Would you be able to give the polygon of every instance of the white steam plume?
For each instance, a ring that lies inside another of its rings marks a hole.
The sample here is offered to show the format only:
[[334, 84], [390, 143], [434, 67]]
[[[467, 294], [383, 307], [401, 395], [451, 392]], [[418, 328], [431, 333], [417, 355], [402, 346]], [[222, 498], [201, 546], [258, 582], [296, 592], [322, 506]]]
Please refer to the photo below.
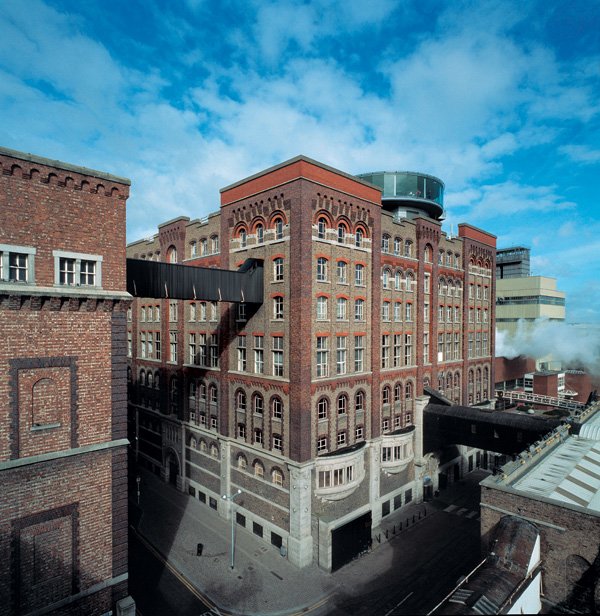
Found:
[[591, 374], [600, 375], [600, 329], [593, 326], [580, 328], [563, 322], [552, 321], [537, 318], [534, 322], [519, 320], [516, 331], [514, 335], [496, 330], [496, 356], [511, 358], [524, 355], [535, 358], [539, 358], [551, 355], [554, 359], [562, 362], [563, 368], [583, 366]]

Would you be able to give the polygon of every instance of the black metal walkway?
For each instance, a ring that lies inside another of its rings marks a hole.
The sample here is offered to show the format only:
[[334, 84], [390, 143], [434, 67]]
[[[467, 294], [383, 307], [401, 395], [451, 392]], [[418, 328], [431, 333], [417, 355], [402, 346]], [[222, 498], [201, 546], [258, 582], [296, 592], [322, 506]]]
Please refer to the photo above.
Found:
[[162, 298], [192, 300], [219, 301], [237, 303], [262, 304], [264, 300], [263, 261], [256, 259], [247, 259], [237, 271], [208, 268], [127, 258], [127, 291], [135, 297]]

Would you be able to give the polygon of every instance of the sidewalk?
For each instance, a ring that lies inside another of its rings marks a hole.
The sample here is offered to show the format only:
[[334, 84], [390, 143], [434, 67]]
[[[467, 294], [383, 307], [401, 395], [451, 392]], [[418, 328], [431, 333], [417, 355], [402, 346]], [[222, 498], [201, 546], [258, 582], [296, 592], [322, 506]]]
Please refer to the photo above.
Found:
[[[138, 528], [139, 534], [155, 547], [169, 563], [201, 593], [220, 608], [222, 614], [234, 614], [240, 616], [280, 616], [311, 612], [315, 614], [326, 613], [318, 608], [333, 595], [339, 593], [348, 596], [366, 583], [379, 577], [387, 560], [387, 552], [391, 552], [390, 542], [402, 536], [407, 548], [419, 549], [411, 544], [411, 528], [429, 520], [450, 503], [457, 500], [468, 488], [468, 484], [479, 480], [475, 476], [456, 484], [456, 490], [447, 490], [437, 499], [430, 503], [412, 504], [386, 517], [380, 528], [373, 530], [373, 536], [379, 535], [380, 541], [375, 540], [371, 551], [331, 575], [313, 565], [300, 570], [283, 558], [277, 549], [256, 538], [248, 531], [236, 525], [235, 568], [230, 569], [231, 522], [221, 518], [207, 506], [166, 484], [150, 473], [142, 472], [140, 506], [142, 513]], [[203, 543], [202, 557], [197, 555], [197, 543]], [[404, 526], [400, 532], [400, 521]]]

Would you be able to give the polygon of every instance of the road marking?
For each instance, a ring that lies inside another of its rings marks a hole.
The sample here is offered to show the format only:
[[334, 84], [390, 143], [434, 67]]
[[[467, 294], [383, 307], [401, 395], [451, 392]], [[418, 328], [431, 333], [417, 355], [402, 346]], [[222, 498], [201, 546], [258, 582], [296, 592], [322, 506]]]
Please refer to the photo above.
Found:
[[466, 512], [469, 510], [466, 508], [462, 508], [455, 512], [455, 514], [461, 516]]
[[384, 615], [385, 616], [389, 616], [393, 612], [401, 605], [412, 595], [414, 594], [414, 590], [413, 592], [411, 592], [403, 598], [400, 602]]
[[448, 507], [443, 510], [446, 512], [451, 513], [458, 508], [457, 507], [456, 505], [449, 505]]
[[[132, 527], [130, 527], [140, 542], [185, 586], [188, 590], [208, 608], [211, 610], [218, 610], [217, 605], [213, 603], [210, 599], [198, 591], [196, 587], [172, 565], [163, 557], [161, 553], [140, 534]], [[221, 613], [227, 616], [227, 612], [219, 612]]]
[[471, 519], [478, 515], [478, 512], [474, 511], [470, 511], [465, 517]]

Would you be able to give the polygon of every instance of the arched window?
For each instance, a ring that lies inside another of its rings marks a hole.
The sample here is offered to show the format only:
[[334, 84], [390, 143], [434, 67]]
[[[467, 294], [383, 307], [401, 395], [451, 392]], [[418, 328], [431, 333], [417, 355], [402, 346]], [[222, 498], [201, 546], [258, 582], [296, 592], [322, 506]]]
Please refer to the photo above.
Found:
[[317, 299], [317, 320], [326, 320], [328, 317], [328, 298], [325, 296], [318, 296]]
[[280, 469], [275, 468], [271, 471], [271, 475], [272, 483], [279, 486], [283, 486], [283, 482], [284, 478], [283, 473]]
[[433, 256], [433, 252], [432, 247], [428, 244], [426, 244], [424, 252], [424, 256], [425, 262], [430, 263], [432, 263]]
[[218, 396], [217, 389], [215, 385], [210, 385], [209, 388], [209, 402], [212, 404], [217, 404], [218, 400]]
[[395, 290], [401, 290], [402, 286], [402, 271], [400, 270], [396, 270], [394, 278], [394, 282]]
[[217, 445], [215, 443], [211, 443], [210, 448], [210, 455], [215, 458], [218, 458], [219, 454], [219, 450]]
[[283, 404], [280, 398], [274, 396], [271, 400], [271, 407], [272, 417], [275, 419], [283, 419]]
[[363, 244], [364, 234], [364, 232], [361, 227], [356, 230], [355, 237], [355, 246], [360, 248]]
[[255, 393], [253, 397], [253, 412], [260, 415], [263, 415], [264, 409], [264, 402], [263, 398], [260, 394], [256, 393]]
[[280, 296], [273, 297], [273, 319], [279, 320], [284, 318], [284, 298]]
[[254, 431], [254, 443], [262, 446], [263, 442], [263, 431], [260, 429], [256, 428]]
[[406, 241], [405, 239], [404, 250], [404, 256], [408, 257], [412, 257], [413, 246], [412, 241], [407, 239]]
[[275, 239], [279, 240], [283, 239], [283, 219], [280, 217], [274, 218]]
[[218, 254], [220, 251], [219, 241], [219, 237], [218, 235], [214, 235], [212, 236], [211, 237], [211, 250], [212, 254]]
[[355, 285], [360, 286], [364, 286], [365, 284], [364, 265], [359, 263], [355, 265]]
[[246, 247], [247, 245], [247, 233], [246, 231], [243, 227], [239, 232], [238, 236], [240, 241], [240, 246], [242, 247]]
[[258, 461], [255, 461], [253, 465], [254, 473], [255, 476], [261, 478], [265, 477], [264, 476], [264, 467], [262, 463]]
[[326, 234], [327, 222], [326, 218], [324, 217], [319, 217], [318, 221], [317, 222], [317, 237], [320, 239], [325, 239]]
[[237, 458], [237, 465], [238, 469], [242, 470], [246, 470], [247, 466], [247, 461], [246, 457], [242, 454], [239, 454]]
[[172, 245], [168, 248], [167, 253], [167, 262], [170, 263], [178, 263], [177, 250], [175, 246]]
[[413, 396], [413, 386], [412, 381], [408, 381], [405, 386], [405, 399], [408, 400], [412, 400]]
[[156, 371], [154, 377], [154, 385], [155, 389], [159, 389], [160, 385], [160, 375], [158, 371]]
[[338, 397], [337, 402], [337, 409], [338, 415], [344, 415], [347, 413], [348, 405], [348, 400], [347, 395], [343, 394]]
[[206, 442], [202, 439], [200, 439], [199, 444], [199, 450], [204, 453], [208, 452], [207, 451], [207, 446]]
[[390, 251], [390, 236], [387, 234], [383, 234], [382, 239], [381, 249], [383, 253], [389, 253]]
[[345, 225], [340, 223], [337, 228], [337, 239], [338, 243], [344, 243], [345, 239], [345, 236], [347, 232]]
[[256, 227], [256, 231], [257, 243], [263, 243], [264, 241], [264, 229], [263, 225], [259, 223]]
[[401, 255], [402, 251], [402, 239], [399, 237], [395, 237], [394, 240], [394, 255], [399, 256], [397, 255]]
[[414, 277], [413, 273], [409, 271], [409, 272], [406, 273], [406, 279], [405, 277], [406, 283], [406, 290], [407, 292], [411, 292], [413, 291], [413, 287]]
[[401, 402], [402, 394], [402, 385], [401, 383], [397, 383], [394, 387], [394, 401], [395, 403], [399, 403]]
[[205, 257], [208, 253], [208, 242], [206, 238], [204, 238], [200, 240], [200, 255]]
[[191, 257], [193, 257], [197, 256], [197, 245], [196, 241], [192, 241], [190, 244], [190, 251]]
[[237, 410], [244, 411], [246, 410], [246, 395], [244, 391], [242, 390], [238, 390], [236, 394], [236, 406]]
[[391, 273], [389, 269], [388, 268], [384, 268], [382, 274], [382, 279], [383, 287], [384, 289], [388, 289], [390, 284], [390, 277]]
[[355, 395], [355, 412], [364, 411], [365, 407], [365, 395], [363, 391], [358, 391]]
[[382, 404], [389, 404], [390, 402], [390, 396], [391, 392], [390, 387], [386, 385], [386, 386], [383, 387], [382, 392]]
[[317, 404], [317, 408], [318, 418], [319, 420], [326, 419], [328, 416], [328, 400], [325, 398], [320, 398]]

